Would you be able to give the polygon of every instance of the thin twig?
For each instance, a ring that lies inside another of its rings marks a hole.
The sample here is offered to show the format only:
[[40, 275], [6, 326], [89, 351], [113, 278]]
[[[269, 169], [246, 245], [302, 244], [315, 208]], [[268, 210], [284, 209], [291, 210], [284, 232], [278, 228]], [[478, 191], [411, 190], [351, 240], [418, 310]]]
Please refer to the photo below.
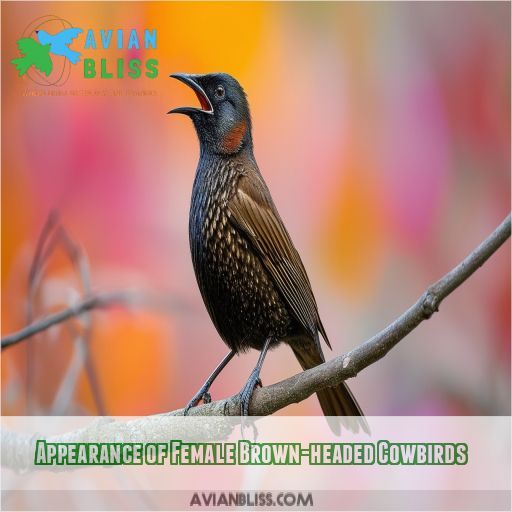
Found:
[[63, 415], [68, 411], [75, 392], [75, 388], [81, 373], [87, 354], [87, 341], [69, 323], [64, 325], [69, 326], [69, 330], [73, 337], [71, 341], [74, 345], [72, 357], [67, 366], [63, 377], [55, 394], [51, 408], [51, 416], [58, 416]]
[[94, 309], [100, 309], [119, 304], [130, 304], [133, 300], [133, 295], [121, 292], [114, 292], [95, 295], [91, 296], [82, 300], [75, 305], [51, 315], [45, 317], [20, 330], [1, 339], [1, 349], [7, 348], [63, 322], [71, 318], [79, 316], [84, 313]]
[[[41, 231], [37, 241], [34, 255], [28, 277], [28, 299], [26, 305], [26, 320], [27, 324], [32, 324], [34, 313], [34, 298], [39, 278], [47, 261], [49, 252], [47, 248], [55, 245], [55, 230], [58, 225], [60, 217], [57, 210], [50, 211], [50, 213]], [[33, 407], [33, 395], [32, 391], [33, 387], [33, 349], [32, 345], [27, 345], [26, 352], [26, 384], [27, 406], [27, 412], [30, 413]]]
[[[104, 415], [106, 411], [101, 390], [91, 356], [90, 346], [90, 342], [92, 338], [93, 324], [92, 316], [89, 311], [84, 317], [84, 333], [76, 337], [75, 349], [76, 353], [75, 361], [83, 361], [95, 404], [99, 415]], [[82, 292], [85, 297], [91, 296], [92, 292], [92, 288], [89, 265], [85, 252], [71, 237], [63, 226], [59, 226], [59, 237], [62, 244], [80, 279], [82, 287]], [[72, 384], [64, 378], [61, 384], [61, 389], [72, 385], [73, 391], [77, 381], [79, 373], [68, 373], [69, 376], [75, 375], [75, 380]], [[73, 393], [69, 393], [70, 399]]]
[[51, 236], [59, 221], [59, 211], [53, 210], [49, 215], [42, 229], [37, 242], [36, 247], [29, 274], [28, 284], [29, 286], [28, 295], [29, 299], [27, 303], [27, 323], [31, 323], [33, 319], [33, 295], [37, 284], [38, 276], [47, 259], [49, 252], [44, 250], [49, 244], [53, 246], [55, 237]]
[[133, 291], [123, 291], [104, 293], [91, 296], [81, 300], [75, 305], [43, 318], [1, 339], [1, 348], [2, 350], [34, 336], [56, 325], [95, 309], [101, 309], [116, 305], [125, 306], [142, 306], [157, 312], [181, 311], [188, 313], [194, 311], [193, 306], [186, 302], [166, 296], [155, 295], [138, 292]]
[[[35, 253], [29, 273], [29, 285], [27, 307], [27, 323], [31, 325], [34, 315], [34, 307], [35, 295], [47, 264], [59, 246], [63, 249], [67, 257], [73, 266], [80, 280], [83, 297], [91, 296], [91, 282], [89, 264], [84, 250], [74, 241], [60, 221], [59, 212], [55, 210], [50, 213], [37, 241]], [[98, 414], [102, 415], [106, 412], [100, 388], [89, 349], [93, 326], [92, 316], [88, 313], [83, 315], [83, 333], [76, 338], [77, 343], [74, 344], [75, 355], [73, 362], [80, 362], [80, 367], [72, 371], [68, 371], [60, 386], [57, 397], [67, 396], [71, 399], [82, 366], [84, 366]], [[32, 359], [31, 344], [27, 350], [27, 378], [28, 410], [32, 410]], [[55, 402], [61, 408], [66, 406], [60, 399]], [[70, 377], [74, 377], [75, 381], [68, 381]], [[52, 412], [57, 413], [54, 407]]]

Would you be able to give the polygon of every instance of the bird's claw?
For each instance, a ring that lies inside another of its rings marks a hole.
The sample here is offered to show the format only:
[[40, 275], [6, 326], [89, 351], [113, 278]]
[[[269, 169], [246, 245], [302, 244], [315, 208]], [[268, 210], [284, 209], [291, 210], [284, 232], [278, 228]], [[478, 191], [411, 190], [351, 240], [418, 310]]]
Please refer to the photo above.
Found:
[[210, 394], [207, 389], [201, 388], [187, 404], [184, 410], [184, 416], [187, 416], [190, 409], [198, 405], [201, 400], [206, 404], [211, 403], [212, 399]]
[[239, 394], [240, 400], [241, 416], [249, 416], [249, 404], [255, 387], [259, 385], [261, 388], [261, 381], [259, 377], [259, 372], [253, 371], [250, 376], [247, 382]]
[[188, 402], [188, 403], [184, 409], [183, 415], [186, 416], [187, 416], [190, 409], [196, 405], [198, 404], [192, 400]]

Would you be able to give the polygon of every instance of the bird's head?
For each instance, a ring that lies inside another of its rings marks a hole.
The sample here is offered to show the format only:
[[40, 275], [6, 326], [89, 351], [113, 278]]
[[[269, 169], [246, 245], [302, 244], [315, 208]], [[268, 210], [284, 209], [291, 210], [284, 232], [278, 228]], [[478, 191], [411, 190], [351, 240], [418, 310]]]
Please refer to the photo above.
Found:
[[44, 45], [45, 44], [47, 44], [51, 42], [51, 35], [47, 32], [43, 30], [36, 30], [36, 35], [40, 43]]
[[215, 73], [202, 75], [186, 74], [174, 74], [170, 76], [184, 83], [193, 89], [200, 103], [201, 108], [189, 107], [181, 107], [173, 109], [168, 113], [178, 113], [187, 115], [193, 120], [202, 148], [219, 154], [230, 155], [237, 153], [244, 148], [252, 147], [251, 128], [251, 121], [248, 102], [245, 93], [236, 79], [226, 73]]

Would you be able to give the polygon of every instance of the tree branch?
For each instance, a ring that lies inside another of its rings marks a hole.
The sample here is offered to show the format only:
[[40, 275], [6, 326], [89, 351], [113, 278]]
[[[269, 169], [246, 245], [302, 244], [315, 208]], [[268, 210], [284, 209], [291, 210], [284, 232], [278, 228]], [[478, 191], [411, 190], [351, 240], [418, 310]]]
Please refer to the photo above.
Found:
[[41, 319], [32, 323], [19, 331], [1, 338], [1, 349], [7, 348], [41, 332], [46, 330], [53, 326], [64, 322], [72, 318], [80, 315], [93, 309], [102, 309], [117, 304], [125, 304], [133, 299], [120, 291], [115, 293], [111, 293], [99, 295], [94, 295], [86, 298], [75, 305]]
[[39, 333], [52, 327], [63, 323], [72, 318], [80, 316], [89, 311], [116, 306], [137, 306], [142, 305], [147, 308], [152, 308], [152, 310], [165, 312], [182, 310], [183, 311], [192, 311], [193, 309], [191, 305], [183, 301], [166, 296], [154, 295], [134, 290], [125, 290], [91, 295], [82, 299], [75, 304], [56, 313], [46, 316], [11, 334], [4, 336], [1, 340], [1, 348], [2, 350], [34, 336]]
[[[267, 387], [255, 389], [250, 404], [250, 414], [256, 416], [267, 416], [292, 403], [300, 402], [319, 390], [336, 385], [351, 377], [382, 358], [400, 341], [423, 321], [431, 317], [443, 300], [466, 280], [498, 250], [511, 235], [511, 220], [509, 215], [491, 235], [485, 240], [458, 265], [426, 290], [416, 303], [386, 328], [353, 350], [328, 362]], [[148, 440], [155, 441], [189, 437], [195, 431], [200, 436], [207, 432], [211, 437], [222, 438], [230, 433], [233, 423], [218, 421], [214, 418], [196, 418], [200, 416], [238, 416], [240, 412], [240, 399], [236, 394], [226, 399], [195, 407], [188, 412], [189, 416], [197, 416], [187, 421], [187, 426], [173, 422], [172, 416], [183, 416], [183, 408], [169, 413], [149, 416], [126, 422], [109, 421], [104, 418], [83, 429], [46, 439], [53, 442], [82, 442], [102, 440], [102, 442], [134, 440], [134, 435], [139, 443]], [[36, 437], [41, 440], [44, 436], [30, 436], [1, 429], [2, 465], [20, 471], [33, 468], [33, 450]], [[1, 340], [3, 347], [12, 345], [42, 330], [95, 307], [104, 307], [116, 301], [116, 295], [99, 297], [91, 297], [73, 308], [60, 312]], [[185, 428], [186, 432], [179, 430]]]
[[[250, 414], [256, 416], [269, 415], [293, 403], [301, 402], [312, 394], [327, 387], [332, 387], [347, 379], [354, 377], [361, 371], [385, 356], [393, 347], [419, 325], [423, 321], [430, 318], [439, 308], [442, 301], [473, 274], [481, 266], [488, 260], [511, 235], [511, 219], [509, 214], [490, 236], [486, 239], [459, 264], [425, 291], [418, 301], [386, 328], [350, 352], [270, 386], [255, 389], [250, 404]], [[206, 404], [190, 409], [188, 414], [206, 416], [224, 415], [235, 416], [240, 414], [240, 401], [237, 394], [226, 399]], [[183, 408], [169, 413], [173, 415], [183, 415]]]
[[[346, 354], [270, 386], [255, 389], [250, 404], [250, 414], [256, 416], [263, 416], [271, 414], [291, 404], [300, 402], [319, 390], [337, 385], [344, 380], [354, 377], [361, 371], [383, 357], [400, 341], [423, 321], [430, 318], [444, 299], [465, 281], [496, 252], [511, 235], [511, 219], [509, 214], [488, 238], [487, 238], [458, 265], [426, 290], [416, 303], [382, 331]], [[2, 349], [19, 342], [41, 331], [91, 309], [105, 307], [119, 301], [126, 301], [126, 297], [120, 294], [107, 295], [90, 297], [73, 307], [47, 317], [1, 340]], [[198, 406], [189, 411], [189, 416], [236, 416], [240, 414], [240, 401], [237, 394], [226, 399]], [[183, 415], [183, 408], [169, 413], [169, 415]]]

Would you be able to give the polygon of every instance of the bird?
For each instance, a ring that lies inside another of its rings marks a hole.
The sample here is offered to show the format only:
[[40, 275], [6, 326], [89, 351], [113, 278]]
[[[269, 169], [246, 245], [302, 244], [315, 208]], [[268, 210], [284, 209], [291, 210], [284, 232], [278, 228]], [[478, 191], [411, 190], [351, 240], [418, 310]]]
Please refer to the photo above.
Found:
[[[249, 404], [255, 386], [261, 385], [260, 372], [267, 352], [281, 344], [288, 344], [304, 371], [325, 362], [320, 340], [320, 334], [330, 349], [330, 343], [319, 315], [317, 304], [304, 265], [277, 209], [255, 159], [253, 148], [251, 116], [246, 92], [235, 78], [225, 73], [193, 74], [177, 73], [170, 76], [189, 86], [196, 94], [201, 107], [180, 107], [170, 110], [168, 114], [183, 114], [191, 119], [199, 139], [200, 155], [193, 185], [189, 217], [189, 242], [196, 279], [209, 315], [220, 336], [230, 350], [186, 406], [185, 413], [202, 401], [210, 401], [209, 388], [234, 355], [253, 349], [260, 351], [258, 361], [247, 382], [239, 393], [241, 417], [249, 415]], [[325, 416], [354, 416], [341, 421], [352, 430], [359, 431], [359, 427], [368, 432], [368, 426], [360, 407], [347, 385], [343, 383], [316, 392]], [[339, 430], [330, 420], [331, 429]]]
[[43, 45], [31, 38], [20, 38], [17, 42], [18, 47], [23, 56], [10, 61], [16, 66], [20, 77], [24, 75], [32, 65], [37, 69], [49, 76], [53, 68], [52, 60], [49, 55], [50, 48], [50, 44]]
[[83, 32], [81, 28], [67, 28], [53, 35], [43, 30], [36, 30], [36, 35], [40, 43], [45, 45], [50, 44], [50, 53], [61, 56], [63, 56], [69, 60], [73, 64], [79, 63], [81, 54], [77, 51], [71, 50], [68, 46], [79, 34]]

